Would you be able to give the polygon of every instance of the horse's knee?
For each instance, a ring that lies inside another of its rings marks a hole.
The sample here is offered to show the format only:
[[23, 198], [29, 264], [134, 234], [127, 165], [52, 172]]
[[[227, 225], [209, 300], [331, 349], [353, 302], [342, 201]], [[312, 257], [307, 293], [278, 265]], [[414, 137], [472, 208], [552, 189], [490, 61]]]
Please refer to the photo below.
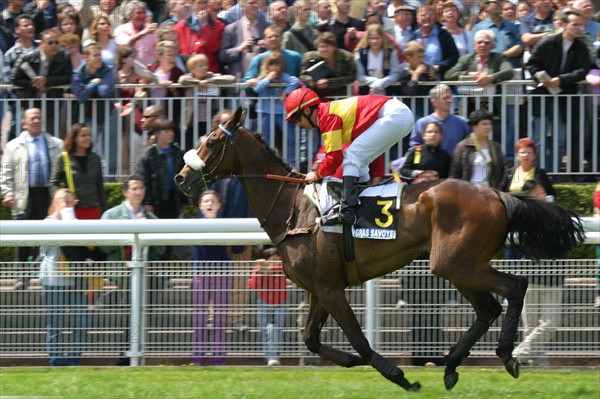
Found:
[[303, 337], [304, 338], [304, 342], [310, 352], [318, 354], [321, 346], [321, 343], [318, 337], [314, 337], [312, 334], [308, 334]]
[[511, 300], [514, 304], [519, 304], [523, 302], [528, 286], [528, 281], [526, 277], [522, 276], [514, 276], [516, 283], [514, 287], [510, 289], [507, 295], [507, 299], [510, 304]]
[[490, 320], [487, 320], [488, 325], [491, 325], [495, 320], [499, 318], [503, 311], [503, 310], [502, 306], [498, 302], [494, 300], [492, 304], [492, 306]]

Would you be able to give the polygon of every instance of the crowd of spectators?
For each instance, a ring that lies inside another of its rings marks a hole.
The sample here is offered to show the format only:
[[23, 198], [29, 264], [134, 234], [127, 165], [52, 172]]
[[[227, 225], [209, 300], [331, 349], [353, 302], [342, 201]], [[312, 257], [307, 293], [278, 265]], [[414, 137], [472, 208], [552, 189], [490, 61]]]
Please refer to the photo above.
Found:
[[[1, 83], [10, 83], [23, 89], [1, 94], [36, 100], [43, 93], [50, 98], [73, 98], [80, 104], [91, 98], [163, 97], [157, 102], [164, 107], [167, 98], [182, 97], [187, 92], [171, 85], [181, 80], [189, 85], [198, 85], [203, 93], [199, 102], [204, 104], [206, 96], [240, 95], [239, 89], [207, 90], [207, 84], [247, 83], [245, 95], [263, 97], [273, 93], [256, 86], [261, 65], [273, 51], [283, 55], [283, 72], [302, 85], [312, 88], [323, 98], [345, 96], [348, 85], [358, 81], [365, 86], [358, 93], [384, 93], [388, 95], [426, 96], [430, 87], [416, 85], [418, 81], [473, 80], [481, 89], [514, 78], [512, 68], [523, 68], [526, 78], [530, 77], [541, 83], [534, 93], [542, 95], [558, 92], [573, 94], [583, 91], [574, 82], [584, 80], [590, 69], [597, 69], [600, 29], [592, 0], [556, 1], [549, 0], [413, 1], [366, 1], [363, 7], [354, 7], [350, 0], [242, 0], [238, 2], [209, 0], [87, 0], [81, 3], [50, 0], [3, 0], [0, 27]], [[561, 113], [558, 124], [540, 120], [538, 100], [534, 106], [534, 124], [531, 132], [520, 129], [520, 134], [534, 137], [540, 143], [544, 132], [550, 141], [558, 135], [558, 164], [551, 165], [550, 144], [542, 153], [547, 169], [557, 172], [569, 158], [574, 168], [590, 159], [589, 140], [593, 134], [586, 125], [569, 129]], [[94, 110], [87, 104], [83, 119], [76, 108], [69, 123], [65, 123], [65, 110], [46, 114], [47, 133], [63, 138], [74, 121], [105, 121], [105, 106]], [[510, 107], [501, 116], [497, 102], [488, 108], [494, 112], [496, 136], [501, 123], [506, 125], [505, 155], [510, 162], [514, 159], [515, 107]], [[206, 107], [199, 106], [198, 130], [188, 120], [185, 136], [177, 129], [175, 140], [186, 149], [193, 146], [213, 115], [206, 115]], [[119, 138], [97, 123], [94, 133], [99, 154], [116, 152]], [[278, 147], [287, 142], [290, 150], [281, 152], [294, 161], [294, 138], [287, 132], [288, 140], [282, 140], [282, 124], [276, 116], [275, 127]], [[115, 90], [115, 83], [158, 83], [161, 87], [143, 91]], [[19, 127], [17, 103], [9, 102], [12, 118], [8, 140], [16, 137]], [[207, 60], [193, 62], [191, 66], [206, 65], [208, 75], [188, 69], [188, 59], [202, 54]], [[572, 150], [583, 140], [584, 160], [575, 150], [568, 155], [565, 140], [572, 136]], [[421, 102], [412, 106], [416, 119], [425, 116], [426, 105]], [[473, 95], [464, 117], [477, 107], [489, 105], [485, 98], [476, 104]], [[128, 110], [135, 119], [137, 134], [142, 110]], [[563, 46], [563, 52], [551, 51], [552, 57], [543, 49]], [[111, 104], [109, 120], [113, 123], [117, 114]], [[173, 112], [171, 119], [180, 126], [179, 113]], [[272, 114], [260, 106], [262, 119]], [[70, 90], [55, 89], [64, 84], [73, 86]], [[550, 111], [554, 105], [550, 100], [543, 108]], [[257, 117], [255, 102], [250, 116]], [[556, 132], [548, 132], [550, 123], [554, 125]], [[151, 72], [141, 77], [140, 68]], [[214, 80], [215, 73], [227, 78]], [[208, 107], [214, 115], [218, 107]], [[500, 94], [492, 89], [484, 93]], [[60, 114], [61, 123], [53, 123]], [[169, 104], [176, 109], [182, 104]]]

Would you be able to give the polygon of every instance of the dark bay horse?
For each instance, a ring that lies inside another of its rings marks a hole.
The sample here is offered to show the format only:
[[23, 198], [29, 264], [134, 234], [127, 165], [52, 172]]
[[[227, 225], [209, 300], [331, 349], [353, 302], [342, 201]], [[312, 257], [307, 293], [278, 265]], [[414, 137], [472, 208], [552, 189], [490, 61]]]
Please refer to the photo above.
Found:
[[[525, 293], [528, 285], [526, 278], [498, 271], [491, 267], [490, 260], [509, 235], [509, 239], [529, 257], [534, 259], [562, 257], [572, 246], [584, 241], [582, 222], [572, 211], [553, 203], [544, 203], [524, 195], [510, 194], [458, 180], [447, 180], [408, 186], [404, 191], [401, 208], [396, 213], [397, 236], [395, 240], [354, 239], [357, 270], [361, 281], [376, 278], [401, 268], [425, 252], [429, 252], [431, 273], [450, 281], [472, 305], [476, 313], [476, 321], [444, 358], [445, 365], [444, 384], [449, 391], [458, 381], [457, 369], [472, 347], [502, 313], [502, 307], [491, 293], [507, 298], [508, 306], [503, 322], [496, 352], [503, 362], [507, 371], [516, 379], [519, 375], [519, 363], [512, 355]], [[310, 292], [310, 309], [303, 338], [309, 350], [334, 363], [346, 367], [370, 364], [386, 378], [408, 390], [420, 390], [420, 383], [409, 383], [401, 369], [371, 348], [344, 294], [348, 282], [341, 235], [322, 232], [315, 223], [319, 212], [303, 194], [303, 183], [266, 179], [267, 174], [301, 178], [259, 137], [242, 127], [247, 112], [238, 107], [231, 120], [211, 133], [197, 151], [187, 152], [185, 159], [187, 164], [175, 179], [182, 191], [189, 195], [221, 178], [235, 176], [241, 181], [255, 215], [281, 255], [287, 278]], [[335, 319], [359, 356], [320, 343], [320, 332], [329, 314]]]

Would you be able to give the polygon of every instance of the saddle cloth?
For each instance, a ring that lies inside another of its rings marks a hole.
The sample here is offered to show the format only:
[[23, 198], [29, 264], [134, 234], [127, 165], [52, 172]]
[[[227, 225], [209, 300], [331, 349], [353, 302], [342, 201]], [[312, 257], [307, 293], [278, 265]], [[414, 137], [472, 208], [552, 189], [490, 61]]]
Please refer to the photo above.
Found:
[[[391, 240], [396, 239], [396, 220], [395, 215], [401, 204], [402, 193], [406, 183], [388, 183], [368, 187], [359, 194], [360, 204], [357, 210], [357, 221], [352, 230], [354, 238], [384, 239]], [[329, 177], [324, 179], [322, 183], [306, 185], [304, 193], [318, 209], [321, 216], [325, 214], [334, 206], [340, 202], [342, 187], [342, 180]], [[342, 233], [342, 225], [322, 226], [317, 222], [319, 228], [328, 233]]]

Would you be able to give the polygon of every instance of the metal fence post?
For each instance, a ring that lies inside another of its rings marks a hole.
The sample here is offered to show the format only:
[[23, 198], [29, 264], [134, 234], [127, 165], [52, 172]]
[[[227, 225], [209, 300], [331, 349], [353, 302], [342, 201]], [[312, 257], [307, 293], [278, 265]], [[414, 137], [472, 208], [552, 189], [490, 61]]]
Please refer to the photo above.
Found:
[[142, 310], [143, 306], [144, 288], [144, 252], [140, 242], [139, 234], [134, 234], [134, 241], [132, 247], [132, 253], [131, 262], [128, 263], [129, 268], [131, 268], [131, 290], [130, 294], [131, 298], [130, 335], [130, 350], [126, 354], [130, 359], [130, 366], [140, 366], [143, 354], [142, 350], [143, 330], [143, 314]]
[[366, 303], [365, 310], [365, 323], [366, 337], [372, 348], [372, 349], [377, 350], [376, 333], [377, 329], [376, 322], [377, 296], [376, 289], [376, 279], [366, 281], [365, 286]]

